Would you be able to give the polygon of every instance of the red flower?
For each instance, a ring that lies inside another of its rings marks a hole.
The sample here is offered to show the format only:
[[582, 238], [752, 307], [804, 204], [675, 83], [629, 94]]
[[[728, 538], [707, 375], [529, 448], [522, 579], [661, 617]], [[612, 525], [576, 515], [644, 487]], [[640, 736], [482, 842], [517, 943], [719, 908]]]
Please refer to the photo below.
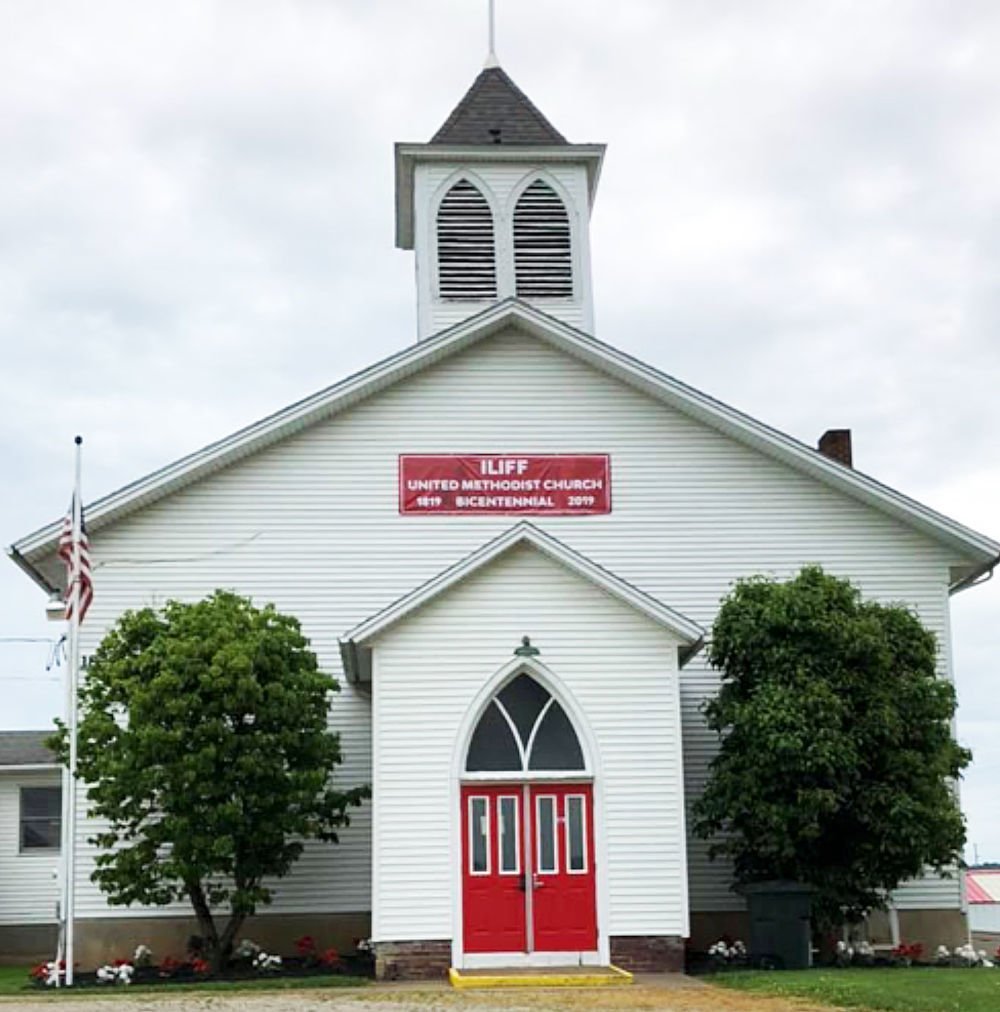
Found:
[[316, 944], [313, 936], [305, 935], [295, 941], [295, 947], [300, 956], [305, 957], [315, 954], [316, 950]]
[[116, 958], [112, 965], [116, 968], [126, 965], [130, 964], [129, 960], [121, 958]]
[[924, 950], [922, 943], [917, 942], [913, 943], [908, 943], [902, 942], [891, 951], [893, 956], [899, 958], [904, 958], [912, 960], [920, 960]]
[[335, 948], [331, 947], [324, 951], [319, 956], [319, 961], [323, 966], [330, 967], [336, 966], [340, 961], [340, 954]]
[[46, 980], [49, 974], [48, 963], [40, 963], [31, 970], [29, 974], [29, 978], [36, 980]]
[[172, 976], [183, 964], [178, 960], [170, 956], [166, 956], [159, 965], [160, 976]]
[[210, 966], [207, 961], [199, 957], [192, 958], [190, 965], [195, 974], [200, 975], [206, 974], [209, 972]]

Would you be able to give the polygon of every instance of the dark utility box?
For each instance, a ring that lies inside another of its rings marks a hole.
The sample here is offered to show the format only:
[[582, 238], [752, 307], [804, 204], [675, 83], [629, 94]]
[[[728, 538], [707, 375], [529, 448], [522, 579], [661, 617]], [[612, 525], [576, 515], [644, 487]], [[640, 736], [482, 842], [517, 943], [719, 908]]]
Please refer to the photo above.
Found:
[[743, 885], [739, 890], [748, 900], [750, 921], [749, 956], [753, 966], [770, 966], [780, 969], [803, 969], [811, 967], [811, 905], [812, 889], [804, 884], [786, 881], [769, 881]]

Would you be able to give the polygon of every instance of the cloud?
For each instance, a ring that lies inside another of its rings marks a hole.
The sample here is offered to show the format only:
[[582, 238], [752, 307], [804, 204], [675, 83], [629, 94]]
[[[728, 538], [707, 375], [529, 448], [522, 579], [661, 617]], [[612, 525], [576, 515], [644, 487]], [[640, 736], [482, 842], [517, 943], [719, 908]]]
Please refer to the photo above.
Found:
[[[20, 5], [7, 19], [0, 43], [0, 339], [0, 449], [9, 493], [0, 504], [0, 530], [6, 543], [57, 514], [67, 499], [72, 434], [88, 435], [87, 497], [107, 491], [408, 344], [415, 337], [412, 257], [393, 248], [393, 141], [428, 139], [470, 84], [485, 50], [484, 5], [464, 1], [182, 2]], [[1000, 128], [1000, 75], [990, 41], [1000, 32], [1000, 12], [992, 2], [925, 5], [633, 1], [616, 7], [565, 0], [509, 0], [500, 6], [499, 52], [512, 76], [571, 140], [606, 140], [610, 146], [592, 223], [598, 335], [779, 428], [811, 443], [828, 427], [852, 426], [860, 468], [988, 533], [999, 535], [996, 384], [1000, 371]], [[989, 744], [1000, 723], [993, 683], [997, 590], [990, 586], [955, 600], [956, 660], [963, 702], [987, 728], [968, 730], [983, 746], [965, 793], [980, 811], [1000, 766]], [[0, 569], [0, 596], [8, 632], [37, 629], [41, 604], [10, 565]], [[979, 843], [1000, 858], [1000, 825], [983, 815]], [[10, 720], [37, 721], [37, 702], [26, 702]]]

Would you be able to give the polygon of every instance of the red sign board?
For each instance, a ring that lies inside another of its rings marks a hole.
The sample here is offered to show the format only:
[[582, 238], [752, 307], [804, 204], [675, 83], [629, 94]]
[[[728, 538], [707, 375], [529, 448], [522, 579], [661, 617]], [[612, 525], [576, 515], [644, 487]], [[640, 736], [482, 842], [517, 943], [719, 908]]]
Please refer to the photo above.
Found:
[[611, 513], [610, 458], [606, 455], [504, 455], [401, 455], [399, 459], [399, 508], [403, 515], [595, 515]]

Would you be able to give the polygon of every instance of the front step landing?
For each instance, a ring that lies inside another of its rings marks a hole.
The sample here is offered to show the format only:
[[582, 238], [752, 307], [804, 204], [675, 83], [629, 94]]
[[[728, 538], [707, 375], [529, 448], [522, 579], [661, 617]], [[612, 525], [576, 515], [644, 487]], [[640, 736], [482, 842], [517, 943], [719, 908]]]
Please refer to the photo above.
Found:
[[452, 986], [458, 989], [572, 987], [619, 986], [633, 984], [633, 974], [612, 965], [601, 967], [571, 966], [567, 967], [509, 968], [467, 970], [449, 969], [449, 976]]

